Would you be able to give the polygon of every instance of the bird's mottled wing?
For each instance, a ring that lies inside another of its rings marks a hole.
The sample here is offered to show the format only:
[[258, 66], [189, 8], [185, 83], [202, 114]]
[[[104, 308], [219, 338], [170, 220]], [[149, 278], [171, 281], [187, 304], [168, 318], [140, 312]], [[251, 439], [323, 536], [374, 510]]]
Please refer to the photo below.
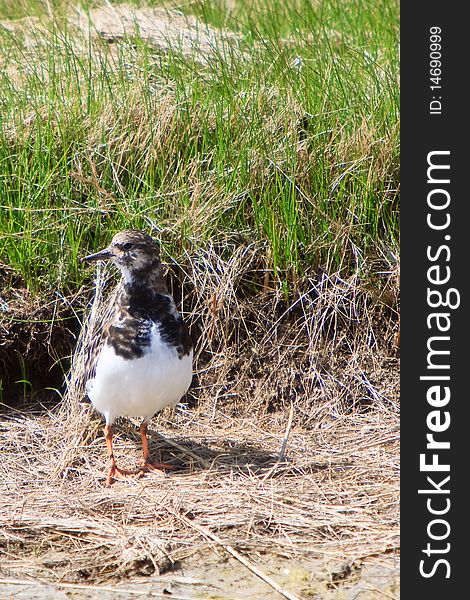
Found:
[[120, 292], [121, 284], [119, 284], [108, 294], [110, 276], [109, 271], [98, 264], [95, 285], [95, 294], [91, 309], [88, 313], [83, 323], [72, 359], [72, 363], [67, 382], [67, 390], [64, 400], [69, 402], [86, 401], [86, 382], [94, 376], [98, 357], [106, 338], [107, 331], [116, 311], [116, 297]]

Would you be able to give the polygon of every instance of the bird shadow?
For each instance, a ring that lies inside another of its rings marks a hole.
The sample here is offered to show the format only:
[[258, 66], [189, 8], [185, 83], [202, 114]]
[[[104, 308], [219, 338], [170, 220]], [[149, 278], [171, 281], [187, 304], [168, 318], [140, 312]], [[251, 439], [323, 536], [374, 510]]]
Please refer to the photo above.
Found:
[[[296, 465], [286, 456], [281, 455], [280, 451], [266, 450], [254, 441], [238, 440], [229, 437], [204, 440], [202, 443], [181, 435], [169, 437], [149, 428], [147, 432], [151, 458], [157, 461], [171, 465], [171, 472], [175, 474], [186, 474], [206, 471], [231, 472], [235, 471], [240, 474], [259, 477], [275, 474], [278, 467], [283, 474], [290, 472], [294, 473], [297, 469]], [[116, 428], [139, 445], [140, 437], [136, 428], [128, 421], [122, 421]], [[312, 461], [307, 467], [303, 466], [302, 471], [316, 472], [328, 467], [328, 463], [316, 462]]]

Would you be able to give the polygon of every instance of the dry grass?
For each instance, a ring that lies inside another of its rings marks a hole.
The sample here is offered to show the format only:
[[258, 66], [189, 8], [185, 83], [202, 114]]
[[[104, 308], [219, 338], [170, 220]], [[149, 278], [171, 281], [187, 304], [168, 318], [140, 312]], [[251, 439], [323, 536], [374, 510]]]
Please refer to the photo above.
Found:
[[[199, 411], [180, 413], [171, 423], [160, 417], [157, 428], [170, 441], [164, 442], [152, 434], [153, 453], [174, 464], [176, 470], [167, 476], [151, 475], [109, 487], [104, 487], [105, 459], [104, 442], [95, 426], [80, 451], [80, 457], [59, 479], [53, 476], [54, 465], [60, 459], [63, 422], [57, 418], [23, 415], [2, 422], [4, 457], [1, 467], [2, 504], [0, 509], [3, 576], [35, 576], [54, 581], [104, 583], [165, 570], [171, 563], [214, 547], [214, 541], [201, 533], [201, 527], [212, 532], [247, 556], [260, 552], [291, 559], [312, 558], [326, 554], [345, 557], [357, 561], [397, 550], [398, 490], [398, 423], [388, 413], [341, 419], [324, 430], [307, 431], [294, 424], [287, 447], [287, 461], [277, 464], [284, 432], [280, 418], [236, 419], [220, 413], [215, 420]], [[116, 441], [117, 454], [131, 465], [138, 460], [137, 436], [126, 428]]]
[[[150, 474], [105, 488], [106, 454], [99, 420], [89, 405], [79, 404], [89, 365], [86, 349], [106, 313], [106, 277], [99, 273], [98, 292], [77, 346], [69, 389], [59, 409], [51, 412], [9, 412], [0, 423], [3, 457], [0, 467], [0, 528], [1, 576], [6, 577], [38, 577], [45, 581], [110, 585], [139, 576], [162, 573], [182, 561], [215, 553], [220, 557], [232, 551], [268, 578], [263, 566], [266, 557], [301, 562], [327, 556], [347, 559], [358, 568], [366, 561], [395, 562], [398, 545], [398, 364], [391, 347], [397, 321], [369, 297], [357, 277], [347, 280], [322, 274], [299, 283], [297, 299], [288, 305], [271, 272], [261, 271], [256, 247], [238, 248], [225, 260], [209, 249], [180, 269], [173, 268], [174, 293], [198, 338], [197, 371], [188, 406], [180, 406], [174, 414], [164, 412], [155, 419], [151, 437], [152, 454], [175, 467], [169, 475]], [[119, 424], [114, 451], [123, 466], [134, 467], [141, 451], [136, 425], [124, 420]], [[264, 277], [265, 293], [256, 300], [244, 292], [253, 276]], [[383, 289], [390, 295], [397, 275], [390, 271]], [[284, 588], [285, 598], [299, 597]], [[303, 595], [310, 598], [307, 583]]]

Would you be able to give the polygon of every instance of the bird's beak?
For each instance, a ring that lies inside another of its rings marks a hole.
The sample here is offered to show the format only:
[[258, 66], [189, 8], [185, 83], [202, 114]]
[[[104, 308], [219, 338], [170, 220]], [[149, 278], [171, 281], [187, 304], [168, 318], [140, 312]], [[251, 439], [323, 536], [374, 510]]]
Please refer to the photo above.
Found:
[[83, 261], [91, 262], [111, 259], [113, 257], [113, 253], [108, 249], [110, 248], [105, 248], [105, 249], [98, 252], [97, 253], [86, 256], [81, 259]]

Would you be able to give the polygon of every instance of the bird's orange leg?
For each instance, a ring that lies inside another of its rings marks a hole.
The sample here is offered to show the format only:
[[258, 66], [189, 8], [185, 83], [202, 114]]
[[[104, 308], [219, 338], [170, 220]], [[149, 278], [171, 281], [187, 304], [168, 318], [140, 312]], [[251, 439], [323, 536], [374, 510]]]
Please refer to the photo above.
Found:
[[109, 469], [106, 484], [108, 486], [112, 485], [114, 479], [125, 479], [129, 475], [136, 472], [121, 469], [117, 467], [113, 451], [113, 446], [112, 442], [113, 432], [111, 425], [106, 425], [103, 430], [105, 435], [107, 449], [109, 461]]
[[141, 468], [142, 472], [146, 470], [151, 470], [158, 471], [162, 473], [166, 470], [170, 470], [174, 468], [173, 466], [165, 463], [156, 463], [151, 461], [148, 441], [147, 435], [148, 423], [143, 421], [140, 426], [140, 433], [142, 442], [143, 456], [143, 460]]

